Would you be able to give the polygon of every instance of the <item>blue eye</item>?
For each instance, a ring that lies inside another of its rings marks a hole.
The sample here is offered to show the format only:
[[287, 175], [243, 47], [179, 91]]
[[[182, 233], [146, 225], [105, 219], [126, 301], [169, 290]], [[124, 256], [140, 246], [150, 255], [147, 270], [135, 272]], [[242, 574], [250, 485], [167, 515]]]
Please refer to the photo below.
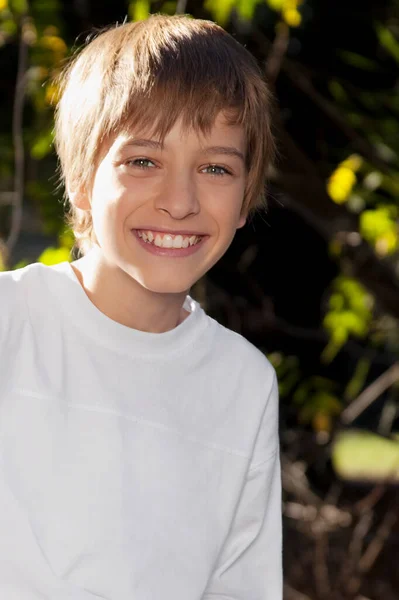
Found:
[[155, 167], [154, 163], [150, 160], [145, 158], [139, 158], [135, 159], [130, 159], [127, 163], [127, 164], [132, 165], [141, 169], [146, 169], [153, 168]]
[[227, 175], [231, 175], [231, 172], [229, 171], [225, 168], [219, 165], [209, 165], [203, 170], [207, 170], [209, 169], [211, 171], [207, 171], [212, 175], [221, 176]]

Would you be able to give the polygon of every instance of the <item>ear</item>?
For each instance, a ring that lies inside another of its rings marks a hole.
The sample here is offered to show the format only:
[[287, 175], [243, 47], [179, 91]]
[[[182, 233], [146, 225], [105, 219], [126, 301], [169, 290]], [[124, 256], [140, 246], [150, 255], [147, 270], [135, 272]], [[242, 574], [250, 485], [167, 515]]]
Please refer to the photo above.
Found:
[[241, 228], [245, 225], [247, 217], [247, 214], [245, 213], [240, 216], [237, 226], [237, 229]]
[[82, 186], [81, 188], [77, 189], [68, 189], [68, 195], [70, 203], [76, 207], [82, 210], [89, 210], [91, 207], [89, 196]]

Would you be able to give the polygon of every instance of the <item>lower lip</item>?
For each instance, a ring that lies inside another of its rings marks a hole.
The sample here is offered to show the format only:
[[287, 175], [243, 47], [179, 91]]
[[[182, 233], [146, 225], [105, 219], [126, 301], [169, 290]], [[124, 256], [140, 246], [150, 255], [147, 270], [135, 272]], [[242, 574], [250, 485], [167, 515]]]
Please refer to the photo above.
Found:
[[141, 246], [150, 253], [158, 256], [171, 257], [176, 258], [189, 256], [197, 252], [201, 248], [203, 244], [209, 236], [203, 236], [200, 241], [196, 244], [192, 246], [188, 246], [187, 248], [167, 248], [159, 247], [152, 243], [145, 242], [142, 238], [139, 237], [137, 230], [132, 230], [132, 232], [138, 241]]

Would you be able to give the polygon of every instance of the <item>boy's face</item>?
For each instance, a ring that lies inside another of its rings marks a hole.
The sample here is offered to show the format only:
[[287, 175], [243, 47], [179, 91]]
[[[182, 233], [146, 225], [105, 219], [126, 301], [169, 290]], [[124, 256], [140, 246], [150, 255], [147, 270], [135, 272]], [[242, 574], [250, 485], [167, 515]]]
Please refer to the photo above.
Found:
[[[239, 126], [228, 126], [220, 113], [209, 135], [205, 137], [192, 130], [184, 132], [180, 122], [176, 123], [160, 146], [156, 138], [143, 131], [119, 135], [106, 146], [94, 178], [90, 199], [80, 194], [73, 201], [81, 208], [91, 210], [95, 235], [105, 261], [121, 269], [147, 289], [159, 293], [186, 293], [222, 256], [230, 245], [237, 229], [245, 225], [245, 217], [241, 213], [246, 179], [244, 130]], [[183, 248], [162, 248], [153, 243], [167, 240], [165, 245], [182, 246]], [[202, 239], [193, 246], [189, 245], [198, 240], [197, 234], [202, 234]], [[147, 242], [139, 237], [143, 231], [147, 236]]]

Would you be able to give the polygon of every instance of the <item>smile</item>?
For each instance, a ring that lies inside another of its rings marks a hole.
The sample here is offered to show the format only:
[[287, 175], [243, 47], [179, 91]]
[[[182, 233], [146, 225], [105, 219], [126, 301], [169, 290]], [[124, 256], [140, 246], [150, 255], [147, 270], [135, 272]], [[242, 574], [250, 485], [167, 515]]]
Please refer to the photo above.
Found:
[[147, 243], [152, 244], [158, 247], [167, 248], [187, 248], [190, 246], [194, 246], [200, 242], [203, 236], [187, 236], [179, 234], [177, 235], [147, 231], [137, 230], [137, 235]]
[[[209, 237], [208, 235], [202, 236], [187, 236], [179, 234], [175, 236], [169, 234], [165, 234], [157, 232], [153, 232], [138, 230], [132, 230], [133, 235], [143, 249], [154, 255], [163, 257], [180, 258], [189, 256], [199, 251]], [[147, 239], [145, 240], [144, 235]]]

